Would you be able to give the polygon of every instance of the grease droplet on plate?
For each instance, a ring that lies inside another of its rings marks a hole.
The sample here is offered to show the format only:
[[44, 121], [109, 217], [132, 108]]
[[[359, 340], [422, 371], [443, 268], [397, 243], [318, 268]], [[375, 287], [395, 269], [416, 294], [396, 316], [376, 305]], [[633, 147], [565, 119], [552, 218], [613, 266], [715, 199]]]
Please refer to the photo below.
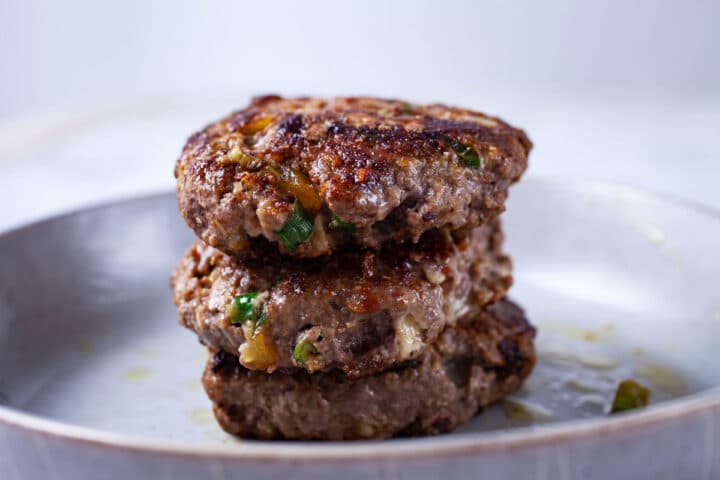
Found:
[[552, 419], [553, 415], [551, 411], [541, 405], [511, 398], [506, 398], [502, 404], [503, 412], [506, 418], [516, 421], [525, 422], [544, 422]]
[[146, 350], [139, 352], [139, 356], [145, 359], [150, 360], [156, 359], [160, 357], [160, 353], [156, 351], [150, 350]]
[[675, 396], [679, 396], [688, 393], [689, 389], [687, 383], [677, 371], [667, 366], [651, 363], [641, 363], [635, 369], [635, 374], [644, 379], [655, 389]]
[[214, 416], [211, 410], [207, 408], [194, 408], [190, 413], [190, 417], [191, 421], [195, 424], [211, 424], [215, 422]]
[[582, 365], [589, 368], [599, 370], [608, 370], [617, 368], [620, 364], [617, 359], [610, 357], [601, 356], [593, 355], [583, 355], [578, 357], [578, 362]]

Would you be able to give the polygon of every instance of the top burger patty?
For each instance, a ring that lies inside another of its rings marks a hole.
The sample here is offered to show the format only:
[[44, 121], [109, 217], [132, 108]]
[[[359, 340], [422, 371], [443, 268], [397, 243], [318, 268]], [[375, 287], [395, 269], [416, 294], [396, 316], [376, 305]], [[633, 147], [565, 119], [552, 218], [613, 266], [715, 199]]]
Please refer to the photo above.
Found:
[[327, 254], [341, 245], [356, 244], [376, 249], [385, 241], [417, 241], [425, 230], [443, 227], [454, 229], [478, 226], [503, 211], [509, 184], [518, 180], [526, 167], [531, 143], [525, 134], [498, 119], [473, 111], [441, 105], [416, 106], [399, 101], [368, 98], [315, 99], [268, 96], [254, 99], [248, 107], [214, 123], [190, 137], [175, 167], [179, 208], [186, 221], [203, 240], [226, 253], [242, 256], [256, 250], [249, 247], [249, 238], [261, 236], [278, 243], [281, 252], [301, 257], [314, 257]]

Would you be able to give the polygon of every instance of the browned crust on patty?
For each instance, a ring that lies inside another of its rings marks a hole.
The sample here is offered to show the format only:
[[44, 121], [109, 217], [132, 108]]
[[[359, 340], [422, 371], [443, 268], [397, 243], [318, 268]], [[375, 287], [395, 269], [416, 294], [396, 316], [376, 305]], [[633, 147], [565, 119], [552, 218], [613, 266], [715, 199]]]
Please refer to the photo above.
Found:
[[[254, 259], [238, 260], [198, 241], [184, 256], [172, 277], [175, 303], [179, 311], [180, 323], [196, 332], [203, 344], [237, 355], [240, 348], [261, 347], [268, 361], [259, 361], [243, 353], [243, 366], [271, 372], [277, 369], [305, 369], [311, 372], [338, 368], [349, 377], [361, 376], [382, 370], [397, 362], [415, 358], [435, 340], [446, 324], [452, 324], [504, 296], [512, 282], [510, 259], [501, 252], [502, 234], [498, 219], [465, 234], [433, 231], [424, 235], [419, 244], [394, 245], [376, 252], [364, 251], [342, 251], [328, 257], [305, 259], [283, 257], [271, 246], [266, 246], [266, 253]], [[229, 324], [228, 307], [235, 296], [250, 292], [260, 292], [256, 308], [265, 314], [265, 322], [256, 330]], [[311, 344], [315, 351], [309, 360], [301, 362], [293, 357], [294, 347], [303, 341]]]
[[[302, 257], [326, 255], [342, 245], [355, 244], [377, 249], [385, 241], [417, 240], [427, 229], [474, 227], [503, 211], [508, 186], [519, 179], [526, 167], [531, 143], [523, 132], [494, 117], [469, 110], [441, 105], [410, 105], [402, 101], [367, 98], [312, 99], [270, 96], [255, 98], [249, 106], [214, 123], [190, 137], [175, 167], [180, 212], [194, 231], [209, 244], [233, 255], [247, 255], [249, 238], [262, 236], [275, 243], [298, 197], [314, 219], [313, 235], [291, 253], [279, 244], [281, 251]], [[467, 167], [447, 143], [448, 137], [474, 149], [483, 158], [481, 167]], [[356, 226], [353, 235], [329, 227], [332, 213]], [[304, 185], [300, 190], [288, 191], [287, 182]]]
[[536, 332], [516, 305], [504, 300], [488, 308], [474, 321], [447, 328], [432, 347], [426, 350], [414, 363], [397, 366], [387, 371], [349, 381], [337, 372], [310, 374], [303, 372], [267, 374], [248, 370], [240, 366], [235, 358], [223, 352], [212, 357], [208, 363], [203, 378], [203, 384], [213, 404], [215, 415], [222, 428], [229, 433], [243, 437], [270, 439], [312, 439], [335, 440], [382, 438], [397, 436], [429, 435], [447, 432], [465, 423], [481, 409], [518, 389], [533, 368], [535, 361], [533, 339]]

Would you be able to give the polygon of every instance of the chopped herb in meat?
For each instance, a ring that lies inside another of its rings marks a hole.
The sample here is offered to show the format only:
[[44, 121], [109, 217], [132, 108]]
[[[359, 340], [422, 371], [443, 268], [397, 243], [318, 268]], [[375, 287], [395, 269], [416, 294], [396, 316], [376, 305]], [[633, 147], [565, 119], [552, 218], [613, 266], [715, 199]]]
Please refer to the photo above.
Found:
[[228, 314], [231, 324], [236, 325], [241, 324], [245, 322], [254, 320], [255, 316], [254, 311], [254, 302], [258, 294], [256, 291], [235, 296], [228, 309]]
[[348, 233], [355, 233], [356, 228], [354, 224], [344, 221], [339, 217], [335, 214], [332, 214], [332, 217], [329, 226], [331, 229], [338, 230]]
[[314, 355], [318, 354], [316, 347], [312, 343], [307, 340], [302, 340], [301, 342], [297, 343], [294, 349], [293, 353], [293, 357], [299, 365], [305, 365], [308, 360]]
[[415, 108], [413, 104], [409, 103], [406, 102], [406, 103], [401, 104], [399, 113], [402, 115], [408, 115], [412, 113], [413, 113], [414, 108]]
[[243, 326], [244, 329], [247, 329], [247, 336], [256, 331], [267, 319], [267, 314], [265, 308], [264, 302], [258, 302], [258, 292], [251, 292], [235, 296], [228, 307], [227, 313], [231, 324], [237, 326]]
[[255, 322], [255, 330], [256, 330], [265, 322], [267, 318], [267, 314], [265, 308], [263, 307]]
[[482, 158], [475, 149], [457, 140], [445, 135], [439, 135], [438, 138], [449, 147], [450, 147], [466, 167], [482, 167]]
[[297, 246], [305, 241], [311, 236], [313, 228], [313, 224], [299, 201], [295, 201], [293, 211], [288, 219], [282, 228], [278, 233], [279, 238], [283, 245], [289, 252], [293, 252]]

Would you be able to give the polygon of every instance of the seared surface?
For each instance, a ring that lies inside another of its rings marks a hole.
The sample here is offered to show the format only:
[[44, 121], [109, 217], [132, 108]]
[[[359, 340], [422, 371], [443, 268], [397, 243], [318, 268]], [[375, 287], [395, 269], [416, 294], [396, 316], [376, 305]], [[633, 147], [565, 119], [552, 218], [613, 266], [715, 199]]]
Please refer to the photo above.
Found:
[[[264, 252], [257, 252], [256, 259], [236, 260], [199, 241], [186, 253], [173, 276], [172, 281], [181, 324], [195, 331], [204, 344], [237, 355], [240, 348], [246, 349], [240, 359], [246, 368], [271, 372], [277, 369], [301, 368], [312, 372], [332, 368], [340, 369], [351, 378], [383, 370], [398, 362], [418, 357], [435, 340], [446, 324], [452, 324], [504, 296], [512, 281], [510, 259], [501, 253], [502, 233], [497, 219], [469, 233], [452, 235], [447, 232], [435, 231], [426, 233], [418, 244], [392, 245], [378, 252], [343, 251], [328, 257], [305, 259], [282, 257], [272, 245], [267, 244]], [[258, 291], [257, 311], [264, 311], [265, 322], [256, 329], [229, 324], [228, 307], [236, 295]], [[293, 351], [299, 342], [309, 343], [312, 353], [302, 363], [293, 358]]]
[[475, 321], [445, 329], [436, 342], [414, 362], [372, 375], [349, 381], [339, 372], [310, 374], [297, 371], [291, 374], [277, 372], [271, 375], [246, 369], [240, 366], [236, 358], [224, 352], [216, 353], [209, 361], [203, 377], [203, 384], [214, 405], [215, 416], [224, 430], [232, 434], [247, 437], [270, 439], [363, 439], [436, 434], [449, 431], [466, 422], [482, 408], [516, 390], [532, 370], [535, 360], [533, 342], [534, 330], [518, 307], [505, 300], [487, 308]]
[[[301, 257], [314, 257], [327, 254], [342, 245], [355, 244], [378, 249], [384, 241], [418, 240], [423, 232], [435, 228], [475, 227], [502, 212], [510, 183], [517, 181], [525, 169], [531, 144], [525, 133], [495, 118], [473, 111], [441, 105], [414, 106], [400, 101], [368, 98], [294, 99], [271, 96], [255, 98], [249, 106], [220, 120], [190, 137], [175, 167], [180, 212], [194, 231], [207, 243], [229, 254], [247, 255], [249, 238], [262, 236], [275, 243], [298, 198], [314, 226], [311, 236], [289, 253], [280, 243], [281, 251]], [[469, 167], [460, 156], [457, 141], [474, 152], [481, 165]], [[355, 227], [354, 234], [329, 227], [332, 213]]]

